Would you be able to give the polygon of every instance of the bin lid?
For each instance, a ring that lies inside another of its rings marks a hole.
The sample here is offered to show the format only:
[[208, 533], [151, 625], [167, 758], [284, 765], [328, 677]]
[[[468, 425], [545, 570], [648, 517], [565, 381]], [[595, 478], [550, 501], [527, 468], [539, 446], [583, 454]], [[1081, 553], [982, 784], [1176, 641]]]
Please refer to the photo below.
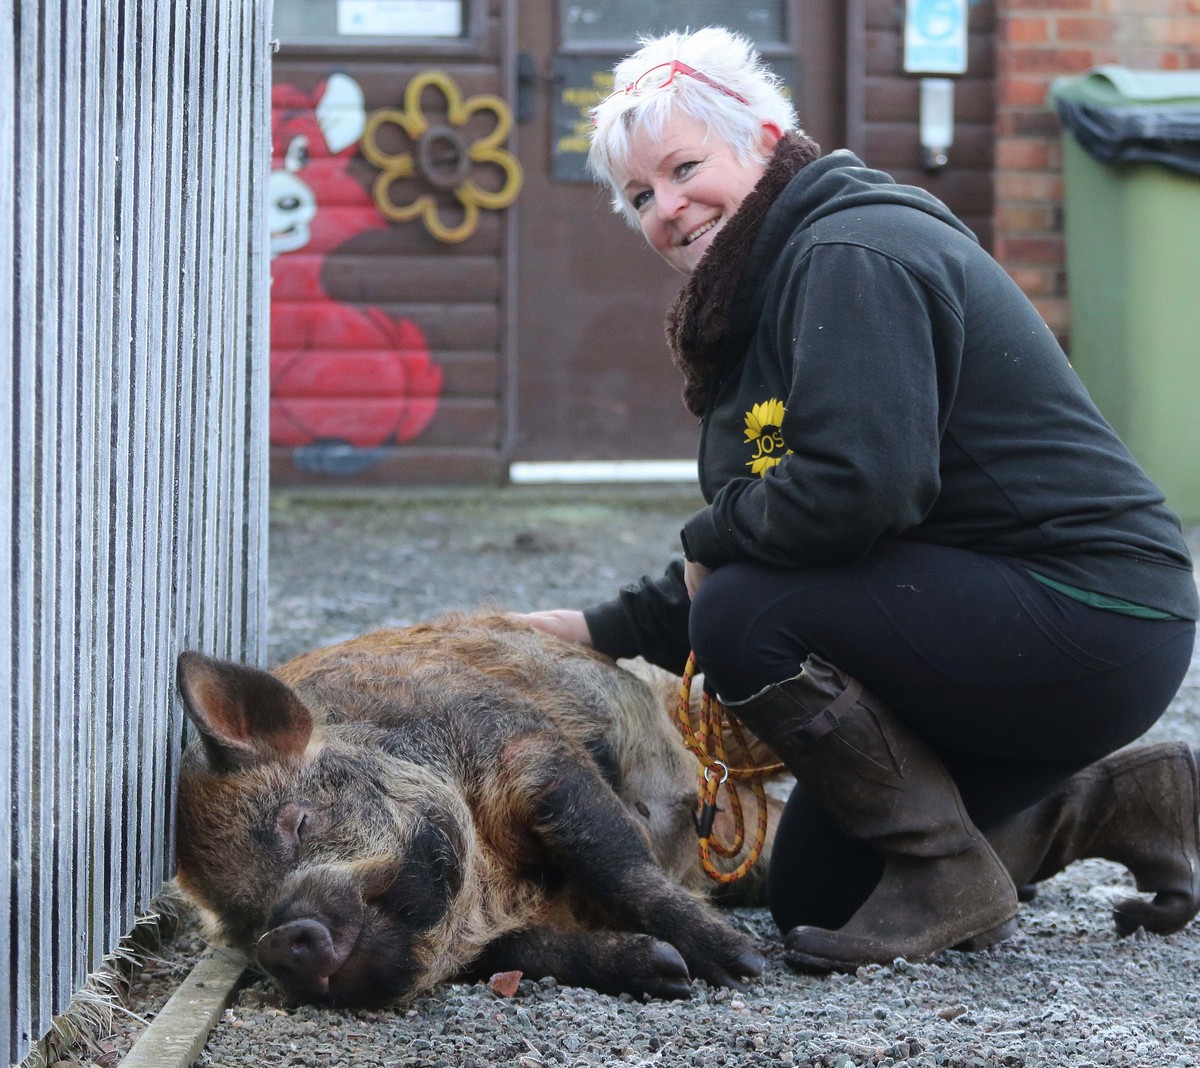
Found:
[[1172, 71], [1150, 70], [1135, 70], [1115, 65], [1097, 66], [1081, 76], [1056, 78], [1049, 93], [1053, 99], [1065, 98], [1107, 107], [1150, 105], [1200, 109], [1200, 70]]
[[1089, 155], [1101, 162], [1153, 161], [1185, 173], [1200, 175], [1200, 71], [1138, 71], [1114, 65], [1096, 67], [1082, 75], [1056, 78], [1048, 93], [1065, 127]]

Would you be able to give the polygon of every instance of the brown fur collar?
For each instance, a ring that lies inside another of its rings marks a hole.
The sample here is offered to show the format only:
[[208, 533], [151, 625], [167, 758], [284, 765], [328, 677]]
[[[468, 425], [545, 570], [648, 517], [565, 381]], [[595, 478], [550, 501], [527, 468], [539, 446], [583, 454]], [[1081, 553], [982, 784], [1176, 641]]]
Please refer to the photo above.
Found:
[[748, 257], [770, 207], [795, 174], [821, 154], [817, 144], [801, 132], [789, 132], [778, 143], [761, 179], [721, 230], [669, 310], [665, 325], [675, 364], [684, 374], [683, 402], [692, 413], [700, 417], [706, 409], [710, 389], [721, 362], [721, 348], [729, 327], [734, 297]]

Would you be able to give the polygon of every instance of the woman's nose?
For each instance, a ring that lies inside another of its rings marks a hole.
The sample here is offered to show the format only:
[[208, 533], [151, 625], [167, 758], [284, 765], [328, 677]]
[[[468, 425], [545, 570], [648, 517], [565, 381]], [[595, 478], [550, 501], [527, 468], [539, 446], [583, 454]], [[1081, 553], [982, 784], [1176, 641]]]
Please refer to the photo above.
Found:
[[686, 198], [677, 192], [668, 188], [656, 191], [654, 200], [657, 212], [663, 220], [668, 220], [677, 215], [687, 203]]

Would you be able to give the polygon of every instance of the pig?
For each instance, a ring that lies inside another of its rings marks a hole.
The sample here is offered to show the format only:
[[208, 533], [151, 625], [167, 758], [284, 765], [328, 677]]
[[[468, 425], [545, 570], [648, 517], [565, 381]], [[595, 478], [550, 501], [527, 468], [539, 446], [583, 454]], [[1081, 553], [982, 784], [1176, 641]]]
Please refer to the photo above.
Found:
[[696, 767], [650, 684], [587, 648], [548, 636], [502, 614], [450, 615], [415, 627], [382, 630], [300, 656], [269, 673], [186, 650], [178, 658], [178, 690], [197, 735], [183, 756], [178, 793], [177, 884], [203, 915], [212, 938], [250, 952], [291, 1002], [363, 1007], [411, 997], [448, 980], [473, 980], [508, 971], [610, 993], [668, 999], [689, 998], [693, 978], [733, 988], [762, 973], [765, 959], [749, 938], [729, 925], [706, 897], [696, 854]]

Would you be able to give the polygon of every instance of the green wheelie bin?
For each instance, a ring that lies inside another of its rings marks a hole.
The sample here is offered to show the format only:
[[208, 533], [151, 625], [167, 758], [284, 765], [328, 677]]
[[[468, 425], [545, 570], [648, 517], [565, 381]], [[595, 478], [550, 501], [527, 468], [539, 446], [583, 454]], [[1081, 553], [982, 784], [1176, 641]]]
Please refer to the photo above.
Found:
[[1071, 361], [1099, 407], [1186, 524], [1200, 523], [1200, 71], [1137, 71], [1107, 65], [1076, 77], [1056, 79], [1049, 93], [1063, 124], [1067, 275], [1071, 312]]

